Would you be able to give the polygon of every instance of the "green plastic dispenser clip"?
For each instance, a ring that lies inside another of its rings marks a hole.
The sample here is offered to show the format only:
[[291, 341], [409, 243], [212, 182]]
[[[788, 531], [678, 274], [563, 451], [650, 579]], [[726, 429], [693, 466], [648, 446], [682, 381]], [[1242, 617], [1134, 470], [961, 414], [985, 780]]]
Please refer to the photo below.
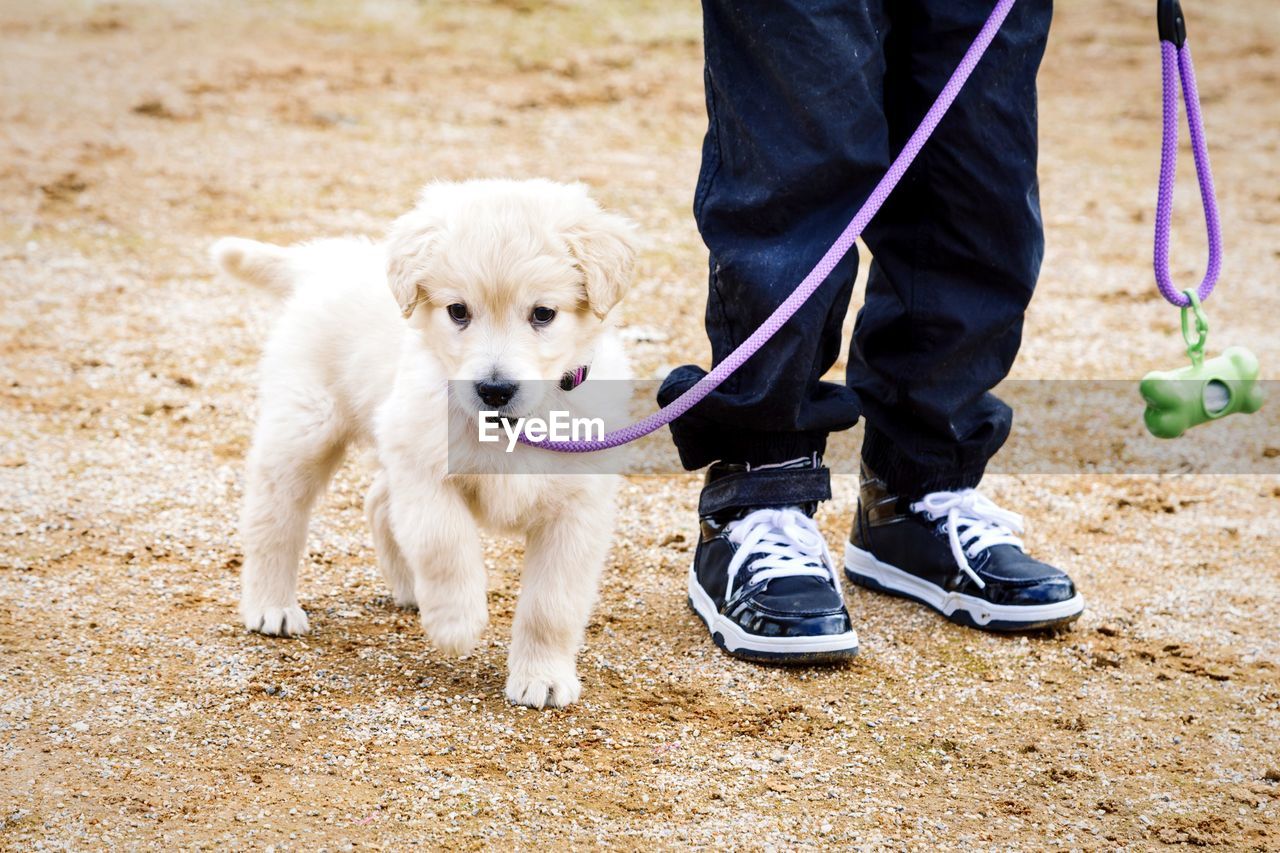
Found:
[[[1149, 431], [1158, 438], [1176, 438], [1191, 427], [1235, 413], [1252, 413], [1258, 411], [1263, 402], [1263, 391], [1258, 382], [1259, 365], [1256, 357], [1247, 349], [1234, 346], [1227, 348], [1221, 355], [1205, 361], [1204, 348], [1208, 333], [1208, 323], [1196, 292], [1184, 291], [1191, 305], [1182, 309], [1182, 331], [1192, 365], [1175, 370], [1150, 372], [1140, 382], [1140, 392], [1147, 405], [1143, 418]], [[1194, 316], [1195, 330], [1191, 329], [1189, 312]]]

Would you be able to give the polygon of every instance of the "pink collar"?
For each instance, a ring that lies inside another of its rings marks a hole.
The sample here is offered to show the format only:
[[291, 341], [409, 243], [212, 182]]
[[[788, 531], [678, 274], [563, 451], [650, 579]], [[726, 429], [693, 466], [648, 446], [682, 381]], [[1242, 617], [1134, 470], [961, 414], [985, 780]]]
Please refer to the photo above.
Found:
[[587, 380], [590, 365], [581, 365], [571, 370], [567, 371], [562, 375], [559, 386], [563, 391], [570, 391], [577, 387]]

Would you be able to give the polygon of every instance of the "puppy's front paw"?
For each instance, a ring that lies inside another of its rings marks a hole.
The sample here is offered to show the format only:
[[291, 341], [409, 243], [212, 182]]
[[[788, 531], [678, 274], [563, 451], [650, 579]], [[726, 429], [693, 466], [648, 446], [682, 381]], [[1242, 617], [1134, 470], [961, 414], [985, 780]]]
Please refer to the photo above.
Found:
[[277, 607], [262, 606], [243, 602], [240, 609], [244, 624], [248, 630], [272, 636], [298, 637], [309, 633], [309, 622], [305, 613], [299, 606]]
[[470, 653], [478, 643], [487, 624], [487, 613], [483, 608], [468, 614], [463, 607], [453, 610], [428, 610], [420, 608], [420, 616], [423, 627], [430, 639], [443, 653], [453, 656], [464, 656]]
[[572, 661], [565, 663], [544, 662], [536, 666], [512, 666], [506, 685], [505, 696], [512, 703], [540, 709], [549, 707], [562, 708], [571, 704], [579, 699], [581, 688], [574, 665]]

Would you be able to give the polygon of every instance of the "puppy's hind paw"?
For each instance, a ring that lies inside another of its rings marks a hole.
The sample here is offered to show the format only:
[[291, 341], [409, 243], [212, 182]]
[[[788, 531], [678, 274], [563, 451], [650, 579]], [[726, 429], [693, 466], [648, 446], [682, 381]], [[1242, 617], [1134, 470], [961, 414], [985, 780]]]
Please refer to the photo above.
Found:
[[241, 604], [241, 613], [245, 626], [248, 630], [271, 636], [292, 637], [303, 636], [309, 632], [309, 622], [305, 613], [299, 606], [277, 607], [266, 607]]
[[577, 701], [582, 691], [574, 667], [565, 668], [551, 666], [537, 672], [527, 671], [513, 671], [506, 680], [505, 697], [514, 704], [540, 709], [547, 708], [563, 708]]
[[393, 592], [390, 598], [395, 607], [407, 611], [417, 611], [419, 607], [416, 597], [411, 593]]
[[482, 610], [469, 618], [458, 611], [446, 614], [425, 612], [420, 609], [420, 618], [425, 631], [436, 647], [446, 655], [461, 657], [470, 653], [478, 643], [487, 624], [487, 613]]

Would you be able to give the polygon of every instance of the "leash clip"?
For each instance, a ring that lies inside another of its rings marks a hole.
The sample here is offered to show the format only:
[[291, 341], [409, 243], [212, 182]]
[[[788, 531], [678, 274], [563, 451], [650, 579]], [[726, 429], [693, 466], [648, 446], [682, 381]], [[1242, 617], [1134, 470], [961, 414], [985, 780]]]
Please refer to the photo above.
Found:
[[[1187, 353], [1193, 365], [1198, 368], [1204, 361], [1204, 349], [1209, 330], [1208, 320], [1196, 291], [1192, 289], [1182, 291], [1189, 301], [1188, 306], [1181, 308], [1181, 318], [1182, 336], [1187, 345]], [[1195, 333], [1192, 333], [1189, 321], [1189, 311], [1195, 318]]]
[[1186, 27], [1185, 20], [1179, 0], [1158, 0], [1157, 13], [1159, 36], [1162, 41], [1168, 41], [1180, 49], [1186, 41]]

